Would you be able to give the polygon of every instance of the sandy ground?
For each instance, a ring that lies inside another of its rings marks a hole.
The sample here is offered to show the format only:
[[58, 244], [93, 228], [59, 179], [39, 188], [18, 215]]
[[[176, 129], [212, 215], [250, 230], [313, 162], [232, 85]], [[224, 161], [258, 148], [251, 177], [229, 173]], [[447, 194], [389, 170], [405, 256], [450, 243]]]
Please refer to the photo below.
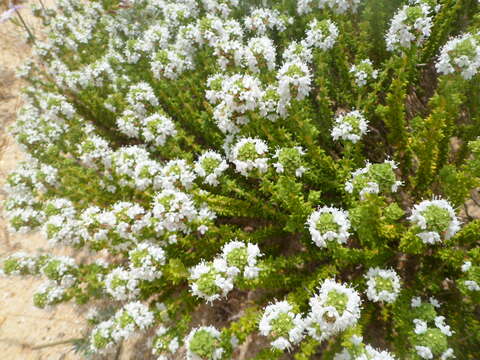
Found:
[[[38, 360], [77, 359], [81, 358], [74, 354], [70, 344], [51, 346], [35, 349], [36, 347], [80, 337], [83, 332], [84, 322], [79, 314], [79, 310], [72, 305], [62, 305], [50, 311], [41, 310], [33, 306], [32, 297], [37, 287], [42, 283], [42, 279], [30, 278], [0, 278], [0, 359], [5, 360], [14, 360], [33, 359]], [[21, 30], [11, 23], [7, 22], [0, 25], [0, 188], [4, 183], [6, 174], [15, 168], [17, 162], [22, 159], [23, 155], [7, 132], [7, 127], [14, 119], [17, 111], [21, 105], [20, 92], [21, 82], [14, 77], [14, 70], [30, 55], [30, 48], [25, 42]], [[0, 216], [0, 254], [2, 258], [9, 254], [20, 250], [33, 253], [46, 249], [46, 240], [39, 234], [15, 235], [7, 233], [4, 219]], [[20, 11], [29, 24], [33, 25], [36, 19], [31, 18], [29, 8], [25, 8]], [[0, 192], [0, 201], [4, 199], [4, 194]], [[0, 6], [0, 13], [5, 9]]]

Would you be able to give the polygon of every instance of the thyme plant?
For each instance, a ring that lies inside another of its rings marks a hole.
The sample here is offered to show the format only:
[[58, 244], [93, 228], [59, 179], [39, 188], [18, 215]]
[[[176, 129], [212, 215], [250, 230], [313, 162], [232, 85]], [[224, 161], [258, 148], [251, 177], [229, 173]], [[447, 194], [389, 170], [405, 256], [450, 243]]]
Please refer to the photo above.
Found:
[[24, 89], [24, 104], [11, 131], [28, 156], [8, 178], [4, 207], [12, 232], [42, 231], [53, 248], [70, 247], [91, 254], [82, 260], [45, 254], [14, 253], [3, 260], [4, 275], [41, 276], [46, 280], [33, 297], [36, 306], [44, 308], [68, 301], [92, 307], [87, 320], [92, 327], [82, 346], [85, 357], [110, 356], [120, 342], [139, 334], [150, 338], [152, 356], [157, 359], [420, 359], [477, 359], [480, 352], [480, 222], [465, 205], [480, 184], [480, 7], [477, 0], [285, 0], [281, 1], [229, 0], [58, 0], [55, 10], [34, 9], [46, 24], [44, 42], [37, 38], [32, 59], [18, 73], [31, 84]]

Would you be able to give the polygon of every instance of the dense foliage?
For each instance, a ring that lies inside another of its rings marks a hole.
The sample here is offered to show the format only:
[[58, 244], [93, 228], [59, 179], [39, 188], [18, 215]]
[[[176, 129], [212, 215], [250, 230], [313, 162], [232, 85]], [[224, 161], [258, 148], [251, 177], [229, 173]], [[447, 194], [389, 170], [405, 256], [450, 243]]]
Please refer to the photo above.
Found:
[[113, 350], [124, 340], [140, 333], [151, 338], [152, 354], [159, 359], [449, 359], [478, 359], [480, 346], [480, 220], [471, 217], [465, 203], [480, 184], [480, 7], [477, 0], [282, 0], [177, 0], [100, 1], [60, 0], [56, 9], [34, 9], [46, 26], [46, 40], [35, 39], [33, 59], [18, 73], [31, 84], [25, 90], [25, 103], [11, 132], [29, 156], [8, 178], [5, 210], [13, 231], [26, 232], [41, 229], [52, 247], [71, 247], [91, 254], [80, 258], [18, 253], [3, 259], [5, 275], [44, 276], [47, 280], [34, 296], [35, 305], [42, 308], [68, 301], [95, 306], [87, 318], [92, 328], [80, 350], [87, 356], [111, 356]]

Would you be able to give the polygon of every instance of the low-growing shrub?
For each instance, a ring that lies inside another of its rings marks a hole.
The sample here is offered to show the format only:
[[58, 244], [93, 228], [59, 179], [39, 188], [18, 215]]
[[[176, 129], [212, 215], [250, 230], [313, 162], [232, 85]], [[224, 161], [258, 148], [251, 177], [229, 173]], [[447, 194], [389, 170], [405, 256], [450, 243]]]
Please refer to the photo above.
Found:
[[60, 0], [55, 10], [34, 9], [46, 25], [46, 41], [37, 36], [32, 60], [18, 73], [31, 84], [24, 91], [25, 103], [11, 132], [29, 156], [7, 179], [5, 209], [12, 231], [25, 232], [41, 229], [52, 247], [71, 247], [92, 254], [82, 261], [67, 257], [16, 253], [2, 261], [5, 275], [41, 276], [47, 279], [34, 296], [35, 305], [42, 308], [69, 301], [96, 306], [87, 318], [92, 328], [81, 349], [86, 356], [113, 356], [112, 351], [123, 341], [139, 333], [151, 338], [152, 355], [162, 359], [448, 359], [478, 359], [480, 352], [480, 222], [466, 205], [480, 181], [480, 14], [477, 0], [300, 0], [296, 1], [184, 0], [92, 1]]

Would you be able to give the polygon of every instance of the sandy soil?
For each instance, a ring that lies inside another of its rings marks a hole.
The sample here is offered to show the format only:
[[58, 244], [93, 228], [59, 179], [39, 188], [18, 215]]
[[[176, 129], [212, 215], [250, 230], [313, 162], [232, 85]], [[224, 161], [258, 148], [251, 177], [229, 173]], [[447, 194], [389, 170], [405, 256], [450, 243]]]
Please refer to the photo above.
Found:
[[[70, 344], [51, 346], [36, 349], [35, 347], [81, 337], [84, 322], [79, 314], [79, 310], [72, 305], [62, 305], [50, 311], [38, 309], [33, 306], [32, 296], [38, 286], [42, 283], [42, 279], [30, 278], [0, 278], [0, 357], [4, 360], [14, 360], [33, 359], [37, 360], [80, 359], [73, 352]], [[7, 127], [14, 119], [17, 111], [21, 105], [20, 92], [21, 82], [14, 77], [14, 70], [30, 55], [30, 48], [25, 42], [21, 29], [9, 22], [0, 25], [0, 188], [4, 183], [6, 174], [15, 168], [17, 162], [22, 159], [23, 155], [12, 139], [7, 133]], [[0, 216], [0, 253], [2, 258], [9, 254], [20, 250], [33, 253], [46, 249], [46, 240], [39, 234], [15, 235], [7, 234], [5, 220]], [[32, 18], [28, 7], [20, 10], [27, 22], [33, 26], [36, 19]], [[4, 194], [0, 192], [0, 201], [4, 199]], [[0, 6], [0, 13], [5, 9]]]

